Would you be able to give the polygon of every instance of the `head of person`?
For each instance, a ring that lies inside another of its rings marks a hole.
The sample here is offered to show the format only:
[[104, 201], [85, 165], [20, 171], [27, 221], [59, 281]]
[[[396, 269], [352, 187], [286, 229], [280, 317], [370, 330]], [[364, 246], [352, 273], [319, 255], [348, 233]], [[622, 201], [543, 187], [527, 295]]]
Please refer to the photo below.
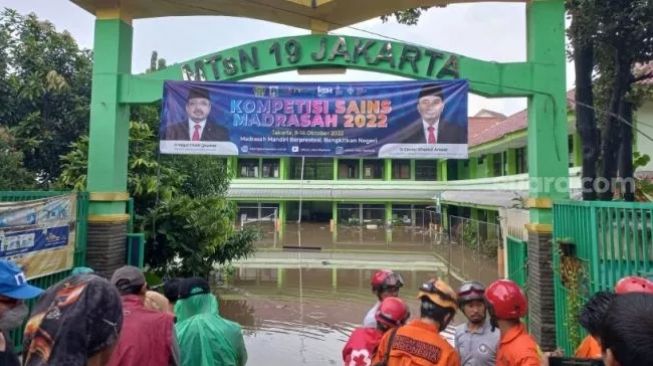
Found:
[[188, 116], [193, 122], [198, 123], [206, 120], [211, 110], [211, 104], [208, 90], [200, 87], [192, 87], [189, 92], [186, 105], [186, 112]]
[[173, 306], [179, 298], [179, 288], [181, 283], [183, 279], [179, 278], [172, 278], [164, 283], [163, 288], [163, 294]]
[[420, 301], [420, 313], [421, 319], [437, 323], [440, 331], [444, 330], [453, 319], [457, 308], [457, 296], [454, 290], [446, 283], [439, 279], [432, 279], [421, 285], [417, 296]]
[[583, 306], [579, 315], [579, 324], [591, 335], [598, 340], [600, 339], [599, 332], [602, 322], [606, 315], [610, 305], [616, 296], [615, 293], [605, 291], [601, 291], [594, 294]]
[[479, 281], [467, 281], [460, 286], [457, 293], [458, 301], [458, 305], [462, 312], [471, 324], [481, 324], [485, 322], [487, 311], [485, 297], [485, 288]]
[[218, 305], [217, 300], [211, 292], [209, 284], [205, 279], [198, 277], [187, 278], [182, 279], [179, 285], [179, 297], [174, 308], [175, 313], [178, 322], [182, 322], [196, 315], [208, 313], [214, 314], [218, 314]]
[[170, 312], [172, 311], [170, 302], [168, 300], [165, 296], [155, 291], [146, 291], [145, 295], [144, 306], [147, 310], [148, 309], [159, 312]]
[[485, 291], [485, 295], [493, 327], [499, 326], [500, 322], [509, 323], [519, 323], [521, 318], [527, 314], [528, 308], [526, 296], [521, 288], [513, 281], [505, 279], [500, 279], [489, 285]]
[[423, 86], [419, 93], [418, 98], [417, 108], [422, 120], [429, 124], [434, 124], [439, 120], [445, 105], [443, 92], [441, 86], [434, 84], [428, 84]]
[[80, 266], [81, 267], [76, 267], [72, 269], [71, 275], [89, 274], [94, 273], [94, 270], [93, 269], [88, 267]]
[[134, 295], [144, 296], [147, 290], [147, 284], [143, 272], [137, 267], [127, 265], [116, 270], [111, 277], [111, 282], [118, 290], [121, 296]]
[[0, 331], [8, 331], [20, 327], [27, 316], [29, 312], [28, 307], [23, 301], [34, 298], [42, 294], [43, 290], [37, 287], [28, 284], [24, 273], [17, 265], [12, 262], [5, 260], [0, 260]]
[[91, 274], [84, 274], [69, 277], [47, 289], [35, 305], [25, 329], [23, 349], [23, 366], [61, 365], [82, 365], [93, 366], [106, 365], [117, 342], [122, 328], [123, 314], [120, 295], [114, 286], [101, 277]]
[[383, 331], [387, 331], [389, 329], [400, 326], [405, 324], [410, 315], [409, 309], [406, 303], [401, 299], [397, 297], [388, 297], [382, 301], [375, 315], [375, 318], [377, 322], [377, 328]]
[[372, 290], [377, 296], [380, 301], [388, 297], [397, 297], [400, 289], [404, 285], [404, 281], [401, 275], [390, 270], [384, 269], [385, 270], [380, 270], [374, 273], [371, 279], [371, 284]]
[[653, 293], [653, 282], [645, 278], [636, 276], [628, 276], [619, 280], [615, 286], [615, 293], [619, 294], [634, 293]]
[[653, 315], [653, 295], [646, 293], [627, 293], [616, 296], [611, 303], [599, 332], [605, 366], [628, 366], [653, 365]]

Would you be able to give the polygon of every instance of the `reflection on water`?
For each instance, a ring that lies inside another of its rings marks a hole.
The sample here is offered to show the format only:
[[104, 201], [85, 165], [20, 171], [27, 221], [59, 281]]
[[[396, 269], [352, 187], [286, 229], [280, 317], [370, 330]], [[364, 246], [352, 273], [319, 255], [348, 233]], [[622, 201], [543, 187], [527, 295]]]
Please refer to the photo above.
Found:
[[[377, 268], [389, 268], [399, 271], [407, 283], [399, 295], [408, 303], [414, 318], [419, 315], [418, 301], [415, 297], [419, 283], [436, 276], [443, 277], [456, 288], [465, 277], [459, 272], [460, 260], [452, 267], [447, 259], [466, 254], [443, 247], [427, 246], [418, 253], [409, 251], [374, 253], [350, 253], [328, 252], [308, 253], [281, 251], [261, 251], [253, 258], [236, 264], [236, 272], [218, 292], [221, 302], [221, 313], [228, 318], [239, 322], [243, 327], [251, 365], [333, 365], [342, 363], [341, 351], [352, 329], [360, 324], [365, 314], [376, 300], [369, 287], [369, 279]], [[476, 256], [473, 267], [474, 278], [488, 283], [497, 278], [495, 262]], [[463, 320], [458, 316], [454, 322], [458, 323]], [[466, 262], [467, 268], [473, 265]]]

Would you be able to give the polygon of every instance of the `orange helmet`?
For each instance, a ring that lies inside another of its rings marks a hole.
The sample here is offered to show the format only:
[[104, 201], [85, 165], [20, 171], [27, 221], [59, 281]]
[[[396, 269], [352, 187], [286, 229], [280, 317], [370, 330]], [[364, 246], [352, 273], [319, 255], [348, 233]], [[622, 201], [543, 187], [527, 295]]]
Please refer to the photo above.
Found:
[[633, 276], [629, 276], [623, 278], [619, 280], [615, 286], [615, 291], [617, 294], [634, 293], [653, 293], [653, 282], [647, 279], [642, 277]]
[[510, 280], [502, 279], [494, 282], [487, 287], [485, 294], [487, 302], [491, 305], [494, 316], [499, 319], [518, 319], [526, 315], [527, 311], [527, 299], [522, 289], [514, 282]]
[[427, 282], [422, 284], [420, 287], [418, 295], [418, 299], [427, 299], [443, 308], [449, 308], [457, 311], [457, 296], [455, 291], [445, 282], [439, 279], [432, 279]]

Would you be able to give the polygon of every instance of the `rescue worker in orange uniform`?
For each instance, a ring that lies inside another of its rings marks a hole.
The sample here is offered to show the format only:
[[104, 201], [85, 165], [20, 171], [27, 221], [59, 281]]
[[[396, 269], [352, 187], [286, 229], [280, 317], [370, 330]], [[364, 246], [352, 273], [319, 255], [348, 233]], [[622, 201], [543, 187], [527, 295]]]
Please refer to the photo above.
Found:
[[540, 366], [542, 361], [542, 354], [537, 344], [527, 331], [524, 324], [519, 319], [527, 314], [527, 300], [521, 288], [513, 281], [503, 279], [493, 282], [486, 290], [486, 297], [493, 327], [499, 328], [501, 334], [496, 356], [496, 366]]
[[579, 317], [579, 321], [581, 325], [589, 334], [581, 343], [575, 353], [575, 357], [584, 358], [593, 358], [598, 359], [602, 357], [602, 351], [598, 334], [601, 323], [606, 315], [607, 310], [615, 296], [628, 293], [649, 293], [653, 294], [653, 282], [643, 277], [632, 276], [628, 276], [619, 280], [615, 286], [615, 293], [605, 292], [598, 292], [587, 302], [583, 308]]
[[439, 333], [444, 330], [453, 318], [457, 309], [457, 301], [456, 294], [452, 288], [442, 280], [433, 279], [421, 285], [418, 296], [421, 301], [420, 310], [420, 318], [412, 321], [404, 326], [388, 332], [383, 337], [373, 360], [373, 365], [401, 366], [460, 366], [460, 358], [453, 348]]
[[579, 323], [589, 334], [581, 343], [575, 352], [574, 356], [578, 358], [586, 358], [599, 359], [603, 356], [600, 344], [598, 341], [598, 333], [602, 321], [612, 301], [616, 295], [612, 292], [602, 291], [594, 294], [582, 308], [579, 317]]

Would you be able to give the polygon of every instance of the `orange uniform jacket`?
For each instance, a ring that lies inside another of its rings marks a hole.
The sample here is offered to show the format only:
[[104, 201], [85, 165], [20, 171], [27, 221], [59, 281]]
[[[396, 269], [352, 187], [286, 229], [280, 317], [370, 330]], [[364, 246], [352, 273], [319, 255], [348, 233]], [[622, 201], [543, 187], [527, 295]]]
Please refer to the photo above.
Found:
[[602, 358], [602, 351], [600, 345], [596, 339], [589, 334], [581, 343], [575, 353], [575, 357], [582, 358], [590, 358], [595, 359]]
[[[398, 329], [394, 338], [387, 366], [460, 366], [460, 358], [453, 348], [444, 338], [440, 336], [439, 331], [435, 325], [426, 323], [420, 320], [414, 320]], [[391, 332], [385, 332], [373, 361], [373, 365], [382, 361], [387, 351], [388, 342]]]
[[541, 353], [538, 346], [531, 336], [527, 332], [523, 324], [520, 324], [512, 328], [505, 333], [501, 335], [500, 341], [496, 356], [496, 366], [540, 366], [541, 357]]

